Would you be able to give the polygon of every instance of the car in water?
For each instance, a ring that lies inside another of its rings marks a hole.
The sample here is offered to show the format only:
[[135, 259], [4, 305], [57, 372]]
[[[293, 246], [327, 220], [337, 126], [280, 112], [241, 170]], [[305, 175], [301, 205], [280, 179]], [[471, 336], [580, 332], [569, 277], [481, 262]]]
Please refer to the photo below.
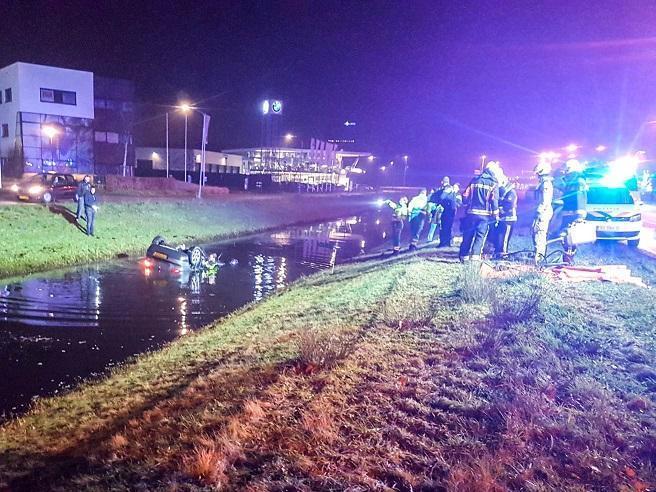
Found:
[[630, 192], [626, 186], [607, 186], [591, 182], [587, 194], [587, 212], [586, 221], [596, 225], [597, 235], [597, 240], [608, 240], [615, 241], [626, 240], [630, 247], [638, 247], [640, 240], [640, 234], [642, 227], [642, 218], [639, 198]]
[[34, 175], [12, 186], [11, 189], [20, 201], [48, 203], [65, 200], [74, 199], [76, 194], [78, 184], [73, 176], [74, 175], [52, 172]]

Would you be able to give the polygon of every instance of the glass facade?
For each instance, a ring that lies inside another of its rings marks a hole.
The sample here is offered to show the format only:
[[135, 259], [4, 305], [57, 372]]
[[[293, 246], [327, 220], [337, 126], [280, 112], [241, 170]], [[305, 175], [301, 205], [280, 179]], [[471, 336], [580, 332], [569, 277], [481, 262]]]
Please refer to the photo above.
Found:
[[283, 172], [326, 173], [339, 173], [341, 166], [335, 156], [334, 152], [309, 149], [271, 148], [265, 148], [261, 149], [248, 149], [245, 153], [249, 171], [250, 173], [255, 174], [261, 173], [265, 174]]
[[93, 120], [80, 118], [31, 113], [20, 113], [17, 124], [17, 139], [22, 151], [23, 170], [27, 173], [37, 173], [51, 171], [74, 173], [94, 173], [93, 142], [94, 138], [93, 125]]

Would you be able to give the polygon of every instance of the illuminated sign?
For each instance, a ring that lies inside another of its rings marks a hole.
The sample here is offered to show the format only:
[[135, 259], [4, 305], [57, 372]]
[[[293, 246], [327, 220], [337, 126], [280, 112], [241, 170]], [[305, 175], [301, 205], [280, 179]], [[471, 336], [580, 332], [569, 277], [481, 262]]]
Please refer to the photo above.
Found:
[[262, 112], [264, 115], [271, 114], [282, 114], [283, 104], [281, 100], [265, 100], [262, 104]]

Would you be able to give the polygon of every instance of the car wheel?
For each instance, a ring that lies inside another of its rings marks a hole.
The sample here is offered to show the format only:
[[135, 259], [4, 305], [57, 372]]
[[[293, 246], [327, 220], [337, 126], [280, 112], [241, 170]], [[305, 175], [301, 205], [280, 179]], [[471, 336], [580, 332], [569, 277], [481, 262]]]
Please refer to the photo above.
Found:
[[46, 204], [48, 204], [52, 202], [53, 201], [53, 197], [51, 193], [49, 192], [45, 192], [42, 197], [43, 202]]
[[203, 252], [201, 248], [196, 246], [192, 248], [189, 252], [189, 259], [190, 265], [193, 269], [200, 267], [203, 259]]
[[161, 245], [166, 243], [166, 239], [162, 236], [159, 235], [154, 237], [151, 243], [155, 245]]
[[633, 240], [629, 240], [627, 241], [630, 248], [638, 248], [640, 241], [640, 239], [635, 239]]

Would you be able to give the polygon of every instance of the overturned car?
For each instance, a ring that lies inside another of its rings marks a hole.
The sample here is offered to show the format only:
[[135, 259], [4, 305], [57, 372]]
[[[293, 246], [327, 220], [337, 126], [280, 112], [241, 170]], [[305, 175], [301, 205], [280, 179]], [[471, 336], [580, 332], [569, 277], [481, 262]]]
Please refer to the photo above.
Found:
[[166, 243], [166, 239], [161, 236], [156, 236], [152, 241], [145, 255], [150, 258], [170, 263], [184, 269], [199, 270], [204, 268], [207, 257], [203, 249], [197, 246], [186, 248], [184, 245], [176, 247]]

